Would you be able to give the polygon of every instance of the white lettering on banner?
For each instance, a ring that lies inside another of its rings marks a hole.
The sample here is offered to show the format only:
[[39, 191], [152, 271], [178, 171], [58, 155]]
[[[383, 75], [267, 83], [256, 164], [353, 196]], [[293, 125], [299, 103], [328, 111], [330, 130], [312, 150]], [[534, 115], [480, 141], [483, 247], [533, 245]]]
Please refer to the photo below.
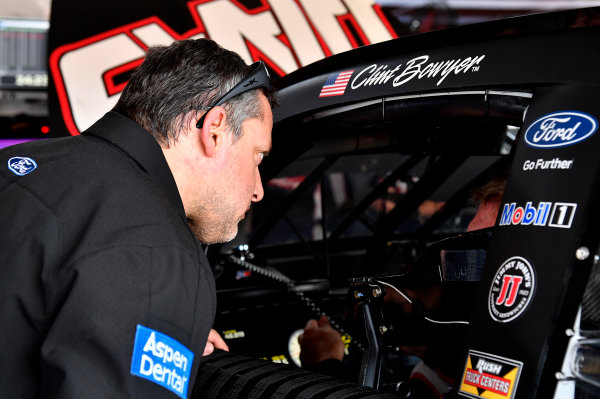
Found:
[[261, 0], [261, 6], [250, 11], [238, 2], [226, 0], [195, 0], [187, 3], [197, 26], [182, 35], [178, 35], [157, 17], [141, 20], [56, 49], [50, 54], [50, 66], [65, 124], [71, 134], [77, 134], [87, 128], [114, 105], [123, 86], [107, 82], [107, 78], [134, 69], [145, 55], [146, 45], [167, 44], [175, 40], [190, 38], [209, 37], [227, 48], [240, 54], [248, 64], [261, 58], [281, 76], [324, 57], [359, 46], [346, 25], [350, 25], [364, 43], [369, 44], [392, 39], [395, 34], [374, 0], [329, 0], [325, 2], [318, 0]]
[[350, 13], [356, 20], [358, 27], [361, 29], [369, 43], [376, 43], [390, 39], [390, 27], [385, 26], [386, 21], [379, 8], [375, 7], [372, 0], [344, 0], [344, 2], [350, 11]]
[[271, 60], [285, 73], [289, 73], [297, 68], [292, 52], [278, 37], [282, 32], [271, 12], [264, 12], [249, 14], [228, 0], [218, 0], [199, 4], [195, 7], [204, 24], [208, 37], [217, 38], [220, 45], [241, 55], [247, 63], [251, 62], [254, 49], [249, 48], [248, 44], [255, 46], [258, 51], [270, 55]]
[[428, 54], [411, 59], [406, 62], [406, 66], [402, 70], [402, 64], [397, 65], [393, 69], [387, 65], [382, 65], [372, 64], [355, 75], [350, 87], [354, 89], [364, 86], [381, 85], [386, 84], [393, 77], [392, 86], [397, 87], [406, 83], [415, 78], [419, 80], [424, 79], [439, 78], [436, 84], [438, 86], [451, 74], [474, 72], [478, 71], [479, 63], [485, 58], [485, 54], [475, 57], [469, 57], [462, 59], [456, 59], [444, 61], [427, 63], [429, 59]]
[[[105, 113], [117, 103], [118, 95], [108, 95], [102, 75], [116, 65], [122, 65], [144, 56], [144, 51], [129, 37], [125, 34], [119, 34], [68, 52], [60, 58], [60, 72], [65, 90], [67, 94], [73, 119], [81, 131], [88, 127], [97, 120], [99, 116], [95, 110], [101, 108]], [[118, 47], [119, 51], [115, 51]]]
[[350, 50], [352, 46], [342, 27], [339, 23], [338, 19], [348, 13], [346, 6], [339, 0], [329, 0], [325, 1], [319, 0], [299, 0], [306, 11], [308, 17], [313, 23], [319, 32], [327, 32], [323, 39], [328, 49], [334, 54]]
[[319, 43], [318, 39], [313, 33], [312, 29], [301, 8], [296, 2], [288, 0], [270, 0], [270, 4], [276, 18], [281, 21], [289, 21], [282, 26], [291, 45], [301, 65], [307, 65], [325, 57], [326, 55], [324, 50]]

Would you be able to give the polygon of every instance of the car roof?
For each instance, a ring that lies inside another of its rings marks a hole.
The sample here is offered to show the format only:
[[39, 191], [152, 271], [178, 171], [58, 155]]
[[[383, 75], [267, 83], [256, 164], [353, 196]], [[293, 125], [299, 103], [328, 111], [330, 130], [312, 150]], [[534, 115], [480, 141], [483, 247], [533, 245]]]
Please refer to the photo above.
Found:
[[[404, 37], [355, 49], [326, 58], [285, 76], [276, 82], [279, 93], [280, 105], [275, 111], [273, 137], [275, 152], [263, 171], [267, 180], [294, 159], [328, 151], [359, 150], [357, 132], [362, 135], [362, 141], [373, 145], [371, 138], [380, 134], [382, 127], [398, 124], [424, 124], [418, 142], [426, 142], [424, 136], [435, 134], [424, 127], [433, 114], [440, 120], [457, 120], [463, 117], [480, 118], [500, 124], [520, 126], [532, 95], [532, 89], [545, 85], [574, 84], [594, 84], [599, 82], [600, 57], [588, 49], [600, 40], [600, 7], [589, 8], [511, 18]], [[338, 83], [346, 84], [345, 89], [332, 95], [323, 90], [329, 79], [332, 84], [345, 71], [349, 77], [345, 82], [343, 74]], [[413, 137], [403, 137], [405, 152], [420, 153], [427, 149], [415, 142]], [[469, 135], [465, 140], [454, 139], [463, 148], [473, 136]], [[472, 152], [489, 152], [483, 147], [468, 149]], [[389, 141], [380, 140], [380, 145], [389, 145]]]

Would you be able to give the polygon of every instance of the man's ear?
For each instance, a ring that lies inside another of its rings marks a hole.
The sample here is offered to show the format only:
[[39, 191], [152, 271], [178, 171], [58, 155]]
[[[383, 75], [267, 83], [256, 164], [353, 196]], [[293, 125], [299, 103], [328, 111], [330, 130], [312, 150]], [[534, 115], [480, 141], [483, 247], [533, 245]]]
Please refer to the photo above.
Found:
[[194, 120], [193, 125], [193, 129], [196, 129], [201, 147], [202, 147], [206, 155], [210, 157], [214, 156], [224, 143], [227, 135], [226, 113], [223, 107], [217, 106], [208, 111], [205, 118], [201, 129], [196, 128]]

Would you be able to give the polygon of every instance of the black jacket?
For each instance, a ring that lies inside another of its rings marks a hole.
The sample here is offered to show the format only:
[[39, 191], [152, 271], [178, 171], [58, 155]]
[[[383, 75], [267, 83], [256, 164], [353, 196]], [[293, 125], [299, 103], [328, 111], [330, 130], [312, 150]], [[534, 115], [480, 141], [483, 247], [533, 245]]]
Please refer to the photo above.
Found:
[[201, 247], [187, 226], [183, 206], [174, 180], [160, 148], [152, 136], [128, 118], [110, 111], [81, 136], [46, 140], [9, 147], [0, 152], [0, 398], [182, 398], [186, 389], [189, 396], [215, 312], [215, 292], [213, 276]]

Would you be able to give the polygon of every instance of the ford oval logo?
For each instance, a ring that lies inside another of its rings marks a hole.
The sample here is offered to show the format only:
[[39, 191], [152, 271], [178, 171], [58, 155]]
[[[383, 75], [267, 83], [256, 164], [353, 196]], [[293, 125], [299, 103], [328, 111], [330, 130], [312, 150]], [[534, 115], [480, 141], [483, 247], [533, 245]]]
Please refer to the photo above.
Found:
[[29, 174], [37, 168], [37, 163], [32, 159], [28, 157], [13, 157], [8, 160], [8, 168], [15, 174], [19, 176], [23, 176]]
[[565, 111], [546, 115], [532, 123], [525, 133], [525, 142], [530, 146], [538, 148], [551, 148], [567, 146], [584, 140], [588, 138], [596, 132], [598, 124], [595, 118], [590, 115], [584, 113], [571, 111]]

